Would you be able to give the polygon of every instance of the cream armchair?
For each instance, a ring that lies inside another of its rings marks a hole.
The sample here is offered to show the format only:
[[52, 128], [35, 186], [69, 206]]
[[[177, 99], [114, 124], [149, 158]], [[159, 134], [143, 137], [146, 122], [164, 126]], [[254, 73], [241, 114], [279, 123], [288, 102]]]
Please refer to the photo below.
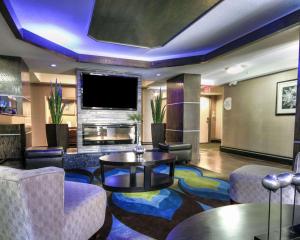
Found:
[[94, 185], [64, 181], [64, 170], [59, 168], [53, 167], [42, 168], [33, 170], [22, 170], [5, 167], [0, 167], [0, 239], [11, 240], [87, 240], [100, 229], [104, 222], [106, 206], [106, 192], [101, 188]]

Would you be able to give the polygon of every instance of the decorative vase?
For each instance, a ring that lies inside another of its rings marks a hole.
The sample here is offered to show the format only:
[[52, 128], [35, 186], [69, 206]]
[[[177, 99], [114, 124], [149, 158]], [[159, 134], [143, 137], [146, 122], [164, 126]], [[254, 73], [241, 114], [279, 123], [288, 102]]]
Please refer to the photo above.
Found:
[[68, 126], [67, 124], [46, 124], [46, 132], [48, 147], [63, 147], [64, 151], [66, 151], [68, 144], [69, 133]]
[[165, 141], [165, 134], [166, 124], [164, 123], [153, 123], [151, 124], [151, 128], [152, 142], [153, 148], [158, 148], [159, 143], [164, 143]]
[[134, 151], [137, 156], [141, 156], [143, 153], [144, 155], [145, 149], [141, 144], [137, 144], [134, 149]]
[[144, 155], [145, 149], [142, 145], [141, 143], [141, 139], [139, 135], [137, 137], [137, 144], [134, 148], [133, 150], [138, 157], [140, 157], [143, 153]]

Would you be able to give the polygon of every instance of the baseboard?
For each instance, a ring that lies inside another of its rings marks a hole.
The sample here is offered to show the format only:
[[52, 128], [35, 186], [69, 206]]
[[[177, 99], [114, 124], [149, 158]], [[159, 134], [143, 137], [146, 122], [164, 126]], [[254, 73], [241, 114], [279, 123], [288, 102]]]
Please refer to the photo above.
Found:
[[221, 143], [221, 139], [213, 139], [209, 142], [214, 143]]
[[249, 157], [260, 159], [283, 164], [290, 165], [294, 164], [293, 163], [293, 159], [292, 158], [275, 155], [258, 152], [234, 148], [224, 146], [220, 146], [220, 151], [244, 156]]

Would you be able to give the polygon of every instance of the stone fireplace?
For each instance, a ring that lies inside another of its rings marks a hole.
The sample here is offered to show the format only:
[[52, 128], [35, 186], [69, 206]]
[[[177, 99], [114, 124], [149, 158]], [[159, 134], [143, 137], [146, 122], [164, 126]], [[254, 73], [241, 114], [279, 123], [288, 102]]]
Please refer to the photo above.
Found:
[[[136, 125], [133, 121], [129, 120], [129, 115], [135, 113], [141, 113], [141, 79], [138, 80], [138, 92], [137, 111], [125, 110], [112, 110], [90, 109], [82, 109], [82, 98], [81, 75], [85, 72], [100, 72], [98, 71], [90, 71], [78, 70], [77, 73], [77, 149], [78, 153], [101, 153], [125, 151], [130, 151], [134, 148], [136, 141]], [[122, 98], [118, 99], [118, 95], [114, 95], [118, 101], [122, 101]], [[106, 89], [99, 89], [99, 95], [103, 91]], [[115, 73], [108, 72], [104, 73], [112, 75]], [[115, 75], [120, 75], [119, 72]]]

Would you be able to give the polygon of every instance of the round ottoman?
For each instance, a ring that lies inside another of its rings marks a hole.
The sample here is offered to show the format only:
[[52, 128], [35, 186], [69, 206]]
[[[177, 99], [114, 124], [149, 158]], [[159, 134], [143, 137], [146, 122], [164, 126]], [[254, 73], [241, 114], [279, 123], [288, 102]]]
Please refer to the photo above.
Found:
[[[261, 182], [263, 177], [269, 174], [278, 174], [284, 172], [289, 172], [285, 169], [282, 169], [273, 167], [257, 165], [246, 165], [234, 171], [230, 174], [230, 197], [234, 202], [241, 203], [247, 203], [268, 202], [269, 192], [263, 187]], [[283, 203], [288, 204], [293, 204], [294, 198], [294, 187], [290, 186], [283, 189]], [[280, 199], [280, 189], [275, 193], [272, 192], [271, 201], [275, 203], [279, 203]], [[298, 204], [300, 204], [300, 198], [299, 193], [297, 193], [296, 202]]]

